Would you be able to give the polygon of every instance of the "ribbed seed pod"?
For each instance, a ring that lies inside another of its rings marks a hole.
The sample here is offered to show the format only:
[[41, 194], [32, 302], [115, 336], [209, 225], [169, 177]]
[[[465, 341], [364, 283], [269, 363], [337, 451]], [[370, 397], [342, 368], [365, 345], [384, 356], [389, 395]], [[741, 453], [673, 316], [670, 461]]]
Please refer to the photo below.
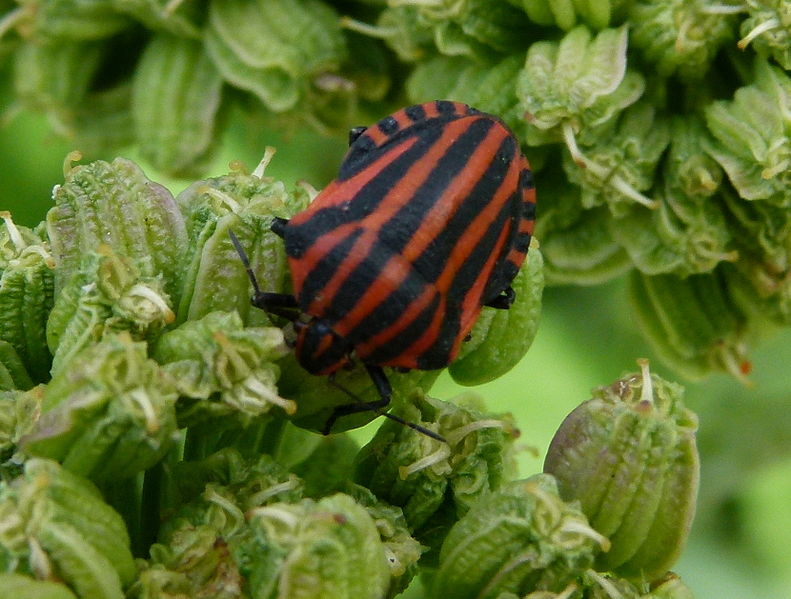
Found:
[[19, 443], [24, 453], [60, 460], [67, 469], [95, 480], [118, 479], [132, 476], [156, 463], [171, 446], [176, 428], [174, 404], [177, 398], [177, 392], [171, 380], [155, 362], [146, 358], [145, 343], [132, 341], [128, 334], [122, 333], [90, 346], [71, 359], [68, 366], [55, 374], [44, 393], [40, 417]]
[[0, 342], [0, 457], [5, 458], [9, 452], [13, 452], [17, 420], [16, 415], [16, 398], [22, 393], [12, 390], [11, 387], [5, 384], [6, 373], [2, 355], [3, 351], [3, 345], [8, 345]]
[[480, 499], [453, 527], [443, 543], [438, 570], [432, 584], [432, 597], [447, 596], [456, 599], [495, 599], [508, 592], [522, 596], [534, 591], [561, 591], [592, 565], [594, 556], [608, 542], [590, 527], [583, 513], [560, 498], [555, 480], [550, 475], [540, 474], [528, 479], [512, 482]]
[[447, 55], [463, 55], [475, 58], [484, 58], [492, 54], [492, 50], [504, 53], [512, 53], [524, 49], [527, 44], [525, 31], [530, 25], [524, 13], [504, 2], [491, 3], [487, 0], [439, 0], [432, 2], [413, 2], [420, 22], [433, 29], [435, 42], [440, 52]]
[[531, 345], [537, 331], [541, 310], [541, 299], [544, 286], [543, 260], [537, 239], [533, 238], [525, 263], [511, 284], [517, 298], [507, 311], [484, 307], [472, 330], [470, 340], [463, 344], [458, 357], [449, 367], [449, 373], [456, 382], [466, 385], [478, 385], [495, 379], [512, 369], [523, 357]]
[[594, 37], [585, 26], [578, 26], [566, 34], [559, 42], [543, 41], [534, 43], [528, 50], [525, 66], [516, 85], [528, 125], [526, 140], [530, 146], [564, 140], [573, 153], [575, 134], [588, 128], [599, 126], [614, 117], [619, 111], [635, 102], [643, 92], [645, 84], [641, 74], [626, 69], [627, 28], [605, 29]]
[[46, 113], [51, 127], [60, 135], [71, 136], [76, 134], [75, 114], [88, 93], [91, 82], [100, 66], [104, 48], [103, 43], [66, 41], [50, 44], [42, 44], [27, 40], [17, 48], [14, 54], [14, 89], [16, 96], [26, 107]]
[[337, 15], [329, 6], [317, 0], [211, 0], [209, 8], [208, 24], [205, 35], [206, 49], [225, 79], [233, 85], [252, 92], [272, 111], [281, 112], [294, 108], [306, 94], [314, 78], [325, 73], [336, 72], [346, 56], [346, 50]]
[[705, 109], [706, 122], [710, 131], [716, 140], [705, 140], [704, 148], [725, 170], [732, 184], [742, 198], [749, 200], [768, 200], [787, 207], [791, 204], [791, 158], [791, 115], [786, 107], [791, 103], [791, 79], [786, 72], [771, 65], [765, 60], [755, 59], [754, 82], [736, 90], [732, 101], [720, 100], [712, 102]]
[[722, 171], [717, 163], [702, 151], [702, 143], [707, 134], [701, 118], [691, 117], [674, 117], [671, 123], [671, 144], [664, 163], [664, 187], [652, 193], [658, 202], [657, 210], [651, 212], [635, 207], [626, 216], [609, 222], [610, 233], [625, 249], [633, 262], [642, 273], [651, 275], [671, 272], [680, 276], [709, 272], [721, 261], [732, 261], [738, 257], [732, 246], [733, 232], [722, 208], [720, 187], [722, 179]]
[[97, 252], [87, 253], [84, 257], [81, 269], [74, 274], [58, 295], [47, 321], [46, 336], [48, 345], [53, 355], [52, 375], [67, 367], [73, 356], [96, 341], [120, 331], [129, 332], [135, 340], [152, 339], [168, 324], [174, 321], [174, 314], [169, 305], [169, 299], [162, 288], [160, 278], [143, 278], [132, 262], [113, 253], [109, 246], [100, 245]]
[[176, 201], [185, 219], [189, 245], [182, 267], [184, 274], [181, 301], [177, 311], [177, 322], [197, 319], [213, 311], [237, 311], [247, 326], [256, 326], [272, 324], [264, 311], [251, 307], [250, 300], [252, 292], [245, 269], [230, 239], [229, 231], [235, 233], [247, 255], [263, 291], [285, 292], [287, 284], [287, 272], [286, 259], [281, 240], [270, 229], [273, 216], [288, 217], [306, 206], [310, 195], [303, 187], [288, 192], [283, 183], [265, 175], [264, 170], [274, 152], [270, 149], [259, 166], [251, 175], [239, 169], [223, 176], [196, 182], [179, 194]]
[[19, 386], [14, 388], [27, 388], [36, 382], [43, 382], [48, 376], [52, 358], [46, 340], [46, 322], [53, 304], [53, 261], [48, 244], [28, 228], [15, 225], [8, 212], [0, 212], [3, 223], [0, 227], [0, 341], [9, 343], [14, 354], [21, 363], [17, 365], [9, 350], [3, 351], [4, 361], [11, 374], [16, 373], [12, 378]]
[[665, 574], [679, 556], [693, 520], [699, 477], [699, 462], [695, 440], [697, 417], [682, 404], [683, 387], [650, 374], [647, 360], [641, 360], [641, 373], [631, 374], [609, 386], [594, 390], [592, 399], [580, 405], [566, 418], [553, 439], [543, 469], [557, 478], [560, 495], [567, 501], [579, 501], [592, 526], [611, 541], [611, 548], [597, 557], [597, 568], [639, 581], [653, 581]]
[[522, 7], [533, 22], [546, 26], [556, 25], [564, 30], [569, 30], [581, 21], [595, 29], [602, 29], [614, 24], [618, 24], [624, 17], [631, 0], [509, 0], [512, 4]]
[[21, 0], [20, 3], [27, 12], [28, 18], [18, 26], [30, 33], [46, 40], [95, 40], [108, 37], [131, 25], [129, 19], [115, 10], [112, 0]]
[[231, 416], [246, 425], [251, 418], [267, 413], [276, 406], [291, 414], [297, 409], [294, 402], [285, 400], [278, 396], [276, 383], [280, 370], [273, 362], [287, 352], [281, 330], [275, 327], [244, 328], [240, 317], [234, 312], [213, 312], [198, 320], [187, 321], [177, 328], [163, 334], [150, 353], [172, 377], [181, 397], [177, 406], [177, 414], [180, 427], [208, 423], [215, 432], [220, 429], [219, 418]]
[[746, 317], [730, 297], [720, 270], [716, 268], [713, 272], [681, 278], [674, 275], [645, 276], [634, 270], [630, 278], [629, 293], [638, 324], [660, 358], [677, 371], [691, 379], [699, 379], [716, 370], [725, 371], [742, 380], [749, 369], [745, 341]]
[[[118, 514], [103, 501], [97, 489], [88, 481], [69, 472], [50, 460], [31, 459], [26, 462], [22, 476], [0, 486], [0, 511], [3, 521], [13, 525], [4, 528], [0, 536], [0, 547], [17, 560], [18, 566], [43, 578], [55, 574], [80, 596], [101, 599], [121, 599], [124, 595], [122, 589], [132, 581], [136, 571], [124, 522]], [[32, 547], [37, 547], [39, 553], [33, 552]]]
[[[391, 578], [385, 550], [373, 519], [366, 509], [345, 494], [338, 494], [316, 501], [306, 499], [297, 504], [275, 504], [253, 510], [250, 514], [251, 540], [247, 550], [270, 558], [247, 562], [246, 573], [252, 596], [297, 597], [308, 599], [331, 597], [339, 599], [379, 599], [387, 596]], [[261, 571], [266, 561], [275, 563], [265, 569], [269, 572]]]
[[100, 161], [73, 167], [67, 174], [65, 184], [56, 187], [52, 194], [56, 205], [47, 214], [47, 229], [56, 265], [55, 289], [58, 293], [75, 272], [79, 270], [84, 256], [94, 251], [103, 243], [109, 245], [116, 254], [131, 259], [144, 278], [161, 276], [166, 293], [176, 302], [183, 272], [183, 258], [186, 247], [186, 235], [183, 219], [169, 191], [162, 186], [147, 179], [138, 166], [129, 160], [117, 158], [111, 163]]
[[559, 174], [553, 176], [547, 173], [547, 185], [542, 186], [541, 194], [553, 199], [549, 206], [539, 212], [536, 224], [536, 238], [541, 240], [541, 252], [544, 259], [543, 271], [548, 285], [578, 284], [591, 285], [603, 283], [624, 273], [633, 267], [630, 257], [613, 238], [608, 225], [612, 218], [608, 208], [603, 206], [589, 210], [582, 209], [579, 198], [580, 194], [579, 188], [564, 182]]
[[9, 597], [14, 597], [14, 599], [78, 599], [64, 584], [57, 582], [45, 581], [37, 580], [29, 576], [13, 573], [0, 573], [0, 586]]
[[739, 17], [734, 13], [713, 10], [711, 3], [702, 0], [643, 0], [634, 3], [629, 10], [630, 21], [634, 24], [630, 37], [632, 44], [641, 50], [647, 61], [654, 64], [659, 74], [665, 76], [676, 74], [684, 80], [696, 81], [704, 78], [714, 57], [722, 46], [734, 38], [734, 26]]
[[641, 101], [623, 110], [615, 119], [598, 129], [589, 129], [578, 147], [585, 157], [585, 164], [580, 164], [571, 154], [564, 154], [563, 166], [569, 181], [581, 187], [581, 202], [584, 209], [606, 204], [615, 217], [624, 215], [635, 202], [651, 207], [657, 203], [643, 195], [653, 184], [655, 170], [670, 140], [669, 120], [648, 102]]
[[149, 41], [138, 63], [133, 80], [132, 109], [136, 135], [143, 156], [159, 170], [172, 175], [182, 175], [204, 170], [217, 136], [215, 122], [221, 98], [222, 80], [219, 72], [209, 58], [200, 42], [160, 33]]

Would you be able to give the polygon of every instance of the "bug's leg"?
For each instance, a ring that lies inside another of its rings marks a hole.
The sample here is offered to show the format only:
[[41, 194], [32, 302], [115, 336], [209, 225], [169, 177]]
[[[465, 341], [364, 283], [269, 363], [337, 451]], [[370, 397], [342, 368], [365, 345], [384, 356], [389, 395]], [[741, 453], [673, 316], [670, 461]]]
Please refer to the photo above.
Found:
[[516, 296], [515, 292], [511, 286], [508, 286], [502, 293], [491, 300], [487, 301], [484, 305], [498, 309], [509, 309], [515, 300]]
[[285, 232], [284, 230], [289, 221], [285, 219], [276, 216], [270, 226], [270, 230], [283, 239]]
[[[356, 403], [337, 406], [328, 419], [322, 432], [328, 435], [338, 418], [351, 414], [366, 411], [373, 411], [436, 440], [447, 444], [446, 439], [437, 433], [419, 425], [405, 420], [398, 416], [382, 411], [389, 405], [392, 394], [392, 388], [382, 368], [378, 366], [365, 365], [368, 373], [375, 385], [380, 396], [380, 400], [372, 402], [364, 402], [360, 400]], [[334, 382], [331, 377], [330, 382], [351, 396], [356, 399], [354, 395], [342, 386]]]
[[[357, 403], [345, 404], [336, 407], [328, 419], [322, 431], [323, 434], [329, 434], [336, 421], [341, 417], [361, 412], [370, 411], [378, 412], [388, 406], [392, 395], [392, 389], [388, 380], [383, 370], [377, 366], [365, 365], [366, 368], [378, 392], [380, 399], [372, 402], [364, 402], [359, 399]], [[341, 388], [338, 384], [331, 381], [336, 386]], [[347, 391], [350, 396], [354, 397], [352, 394]]]
[[298, 316], [299, 310], [299, 306], [295, 296], [288, 294], [265, 292], [261, 291], [247, 255], [233, 231], [229, 231], [229, 235], [236, 250], [245, 268], [254, 290], [251, 300], [252, 305], [265, 311], [293, 320]]
[[364, 132], [367, 128], [366, 126], [358, 126], [350, 129], [348, 136], [348, 143], [350, 147]]

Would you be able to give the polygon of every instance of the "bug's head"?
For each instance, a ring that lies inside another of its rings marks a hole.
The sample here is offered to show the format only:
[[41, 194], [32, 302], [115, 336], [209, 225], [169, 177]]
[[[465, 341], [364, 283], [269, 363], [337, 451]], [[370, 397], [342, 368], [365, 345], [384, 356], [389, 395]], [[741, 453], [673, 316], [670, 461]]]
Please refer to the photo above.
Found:
[[296, 333], [295, 354], [301, 365], [313, 375], [328, 375], [350, 364], [350, 348], [347, 342], [337, 335], [325, 321], [318, 319], [314, 319], [307, 322], [298, 320], [293, 323]]

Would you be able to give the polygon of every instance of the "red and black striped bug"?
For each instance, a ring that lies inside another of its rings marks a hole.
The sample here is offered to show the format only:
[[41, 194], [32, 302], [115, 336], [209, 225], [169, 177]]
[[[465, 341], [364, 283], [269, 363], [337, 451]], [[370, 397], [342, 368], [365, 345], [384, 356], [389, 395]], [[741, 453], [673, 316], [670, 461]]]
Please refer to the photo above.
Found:
[[252, 304], [267, 311], [290, 317], [296, 328], [295, 356], [304, 368], [315, 375], [329, 375], [357, 360], [365, 366], [378, 391], [380, 400], [366, 403], [361, 401], [337, 407], [325, 425], [325, 435], [340, 416], [370, 410], [380, 412], [389, 405], [392, 390], [382, 367], [429, 370], [445, 367], [453, 361], [484, 306], [507, 309], [515, 298], [510, 285], [526, 255], [533, 230], [535, 211], [535, 193], [531, 170], [513, 133], [496, 117], [457, 102], [438, 101], [406, 107], [371, 126], [355, 128], [350, 133], [350, 146], [336, 177], [307, 208], [289, 220], [275, 218], [271, 229], [284, 240], [295, 295], [261, 292], [256, 284]]

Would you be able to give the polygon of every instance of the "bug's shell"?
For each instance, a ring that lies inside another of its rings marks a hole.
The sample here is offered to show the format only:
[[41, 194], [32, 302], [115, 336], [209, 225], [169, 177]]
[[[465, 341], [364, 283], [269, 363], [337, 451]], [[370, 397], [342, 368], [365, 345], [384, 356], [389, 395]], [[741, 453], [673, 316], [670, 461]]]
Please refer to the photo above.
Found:
[[283, 229], [295, 295], [303, 312], [314, 318], [298, 327], [297, 358], [313, 374], [329, 374], [345, 364], [351, 351], [365, 364], [430, 370], [445, 367], [456, 357], [462, 340], [469, 333], [483, 305], [499, 296], [509, 285], [524, 260], [533, 230], [535, 198], [531, 171], [515, 137], [499, 119], [456, 102], [438, 101], [405, 108], [367, 128], [354, 140], [340, 168], [339, 177], [323, 190], [306, 210], [295, 215]]

